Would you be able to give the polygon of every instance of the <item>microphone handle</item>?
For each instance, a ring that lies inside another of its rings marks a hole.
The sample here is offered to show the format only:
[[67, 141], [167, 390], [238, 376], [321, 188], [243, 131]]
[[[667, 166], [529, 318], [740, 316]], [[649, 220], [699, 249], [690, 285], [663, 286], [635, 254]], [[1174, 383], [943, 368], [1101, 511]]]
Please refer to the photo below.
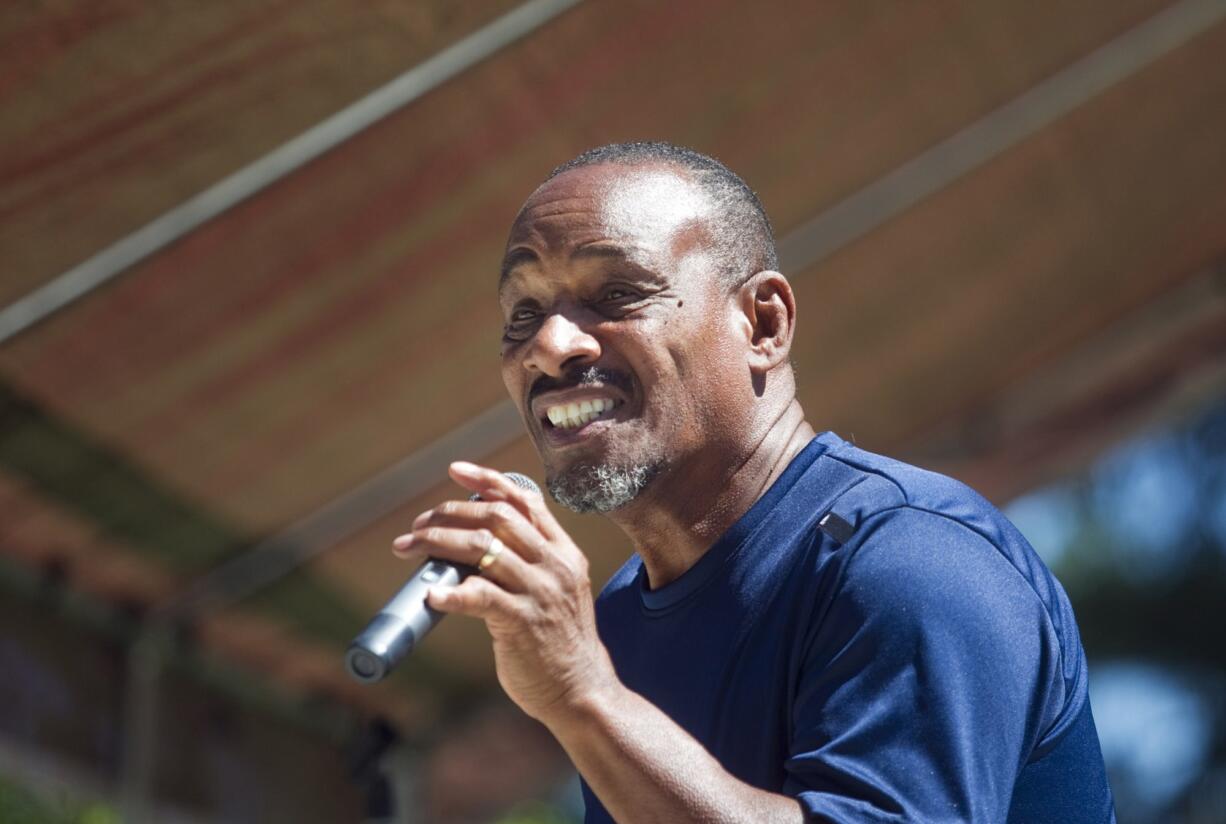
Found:
[[[420, 644], [423, 639], [446, 615], [426, 605], [426, 596], [431, 586], [455, 586], [477, 570], [473, 567], [430, 558], [383, 608], [351, 643], [345, 655], [345, 668], [357, 680], [370, 683], [382, 680], [394, 666]], [[521, 488], [540, 495], [540, 489], [530, 477], [514, 472], [505, 472], [505, 477]], [[472, 494], [469, 501], [481, 500], [479, 495]]]
[[356, 679], [369, 683], [381, 681], [393, 667], [413, 650], [421, 641], [447, 615], [426, 605], [426, 596], [431, 586], [455, 586], [475, 571], [472, 567], [460, 565], [437, 559], [429, 559], [371, 621], [363, 632], [352, 641], [345, 657], [346, 670]]

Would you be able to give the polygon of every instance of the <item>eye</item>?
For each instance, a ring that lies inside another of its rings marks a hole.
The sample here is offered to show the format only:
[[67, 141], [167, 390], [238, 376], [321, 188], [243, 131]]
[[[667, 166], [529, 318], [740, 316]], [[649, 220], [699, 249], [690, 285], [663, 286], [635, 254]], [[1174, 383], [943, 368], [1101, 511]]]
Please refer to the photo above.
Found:
[[601, 299], [601, 303], [623, 303], [635, 298], [639, 297], [638, 293], [631, 289], [623, 286], [610, 286], [604, 290]]
[[511, 341], [522, 341], [530, 337], [533, 329], [539, 320], [539, 311], [532, 308], [520, 308], [513, 311], [510, 319], [504, 326], [504, 339]]

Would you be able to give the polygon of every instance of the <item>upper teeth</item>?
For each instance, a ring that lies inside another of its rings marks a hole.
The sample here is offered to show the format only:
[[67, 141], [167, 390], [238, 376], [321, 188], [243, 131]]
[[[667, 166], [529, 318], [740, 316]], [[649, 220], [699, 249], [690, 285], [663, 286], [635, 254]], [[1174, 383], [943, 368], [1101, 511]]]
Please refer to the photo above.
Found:
[[574, 428], [585, 424], [604, 413], [614, 408], [615, 402], [611, 399], [599, 398], [572, 403], [547, 407], [546, 415], [554, 426], [560, 428]]

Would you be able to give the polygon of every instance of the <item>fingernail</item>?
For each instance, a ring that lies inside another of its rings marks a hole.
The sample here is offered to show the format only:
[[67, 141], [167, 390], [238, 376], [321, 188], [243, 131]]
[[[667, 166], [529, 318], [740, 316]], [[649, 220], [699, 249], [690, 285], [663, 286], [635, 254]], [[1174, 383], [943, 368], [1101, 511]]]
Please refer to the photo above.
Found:
[[462, 474], [471, 475], [475, 475], [480, 473], [480, 467], [470, 462], [462, 461], [456, 461], [451, 464], [452, 469]]
[[414, 542], [414, 534], [404, 534], [394, 539], [393, 543], [393, 547], [399, 550], [405, 550]]
[[449, 599], [451, 594], [449, 588], [439, 587], [431, 587], [429, 591], [429, 598], [437, 603], [444, 603]]

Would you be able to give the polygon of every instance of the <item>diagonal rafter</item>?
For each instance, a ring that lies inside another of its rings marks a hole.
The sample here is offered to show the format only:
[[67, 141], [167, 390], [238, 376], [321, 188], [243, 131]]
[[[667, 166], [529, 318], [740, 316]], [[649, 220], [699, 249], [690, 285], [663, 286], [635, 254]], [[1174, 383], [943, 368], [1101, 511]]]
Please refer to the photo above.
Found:
[[[1014, 147], [1052, 123], [1226, 19], [1226, 0], [1180, 0], [829, 208], [790, 232], [779, 243], [781, 266], [785, 271], [804, 271]], [[168, 611], [181, 616], [206, 605], [212, 609], [237, 601], [278, 579], [429, 489], [444, 473], [447, 458], [462, 453], [469, 456], [489, 454], [524, 434], [511, 401], [502, 401], [319, 510], [309, 514], [259, 546], [196, 581], [185, 598], [168, 606]]]
[[529, 0], [457, 42], [267, 154], [128, 235], [0, 311], [0, 344], [37, 324], [205, 224], [516, 41], [524, 37], [577, 4], [580, 0]]

